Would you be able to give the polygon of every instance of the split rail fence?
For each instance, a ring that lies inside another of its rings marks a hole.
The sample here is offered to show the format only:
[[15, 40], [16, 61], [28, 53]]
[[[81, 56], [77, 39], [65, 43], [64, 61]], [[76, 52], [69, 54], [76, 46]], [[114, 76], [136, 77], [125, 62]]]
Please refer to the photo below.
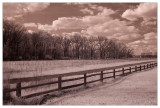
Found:
[[[93, 83], [99, 81], [103, 82], [105, 78], [106, 79], [113, 78], [115, 79], [118, 76], [124, 76], [130, 74], [134, 72], [138, 72], [139, 71], [151, 69], [158, 65], [156, 61], [149, 61], [147, 62], [143, 62], [132, 64], [127, 64], [118, 66], [106, 67], [107, 68], [94, 69], [82, 71], [73, 72], [61, 74], [49, 75], [33, 77], [17, 78], [6, 80], [4, 80], [4, 83], [12, 84], [16, 84], [16, 87], [11, 89], [5, 90], [4, 93], [16, 92], [16, 96], [21, 97], [28, 98], [36, 96], [42, 95], [56, 91], [67, 89], [80, 86], [87, 86], [87, 84]], [[21, 92], [22, 90], [32, 88], [39, 87], [47, 85], [51, 85], [53, 84], [58, 84], [57, 88], [55, 89], [45, 91], [31, 94], [24, 96], [21, 95]], [[53, 78], [57, 78], [57, 81], [49, 82], [41, 84], [32, 85], [23, 87], [22, 84], [24, 82], [41, 81], [45, 79], [51, 79]], [[83, 82], [82, 83], [66, 86], [62, 86], [62, 83], [67, 82], [69, 82], [78, 80], [82, 80], [83, 78]], [[83, 77], [80, 77], [68, 79], [63, 79], [61, 78], [71, 76], [75, 76], [78, 75], [83, 75]], [[87, 78], [92, 77], [94, 76], [99, 76], [99, 79], [97, 80], [87, 81]], [[105, 74], [111, 74], [111, 76], [104, 77]], [[109, 72], [105, 72], [106, 70], [111, 71]], [[122, 73], [120, 74], [116, 75], [118, 74], [116, 73]]]

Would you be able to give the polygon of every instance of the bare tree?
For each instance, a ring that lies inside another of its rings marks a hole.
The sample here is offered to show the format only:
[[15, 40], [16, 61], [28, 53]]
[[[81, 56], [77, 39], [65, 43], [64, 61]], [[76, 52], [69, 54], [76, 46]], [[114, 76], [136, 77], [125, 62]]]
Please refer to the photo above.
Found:
[[[8, 55], [10, 59], [15, 60], [16, 60], [20, 57], [18, 56], [22, 56], [18, 53], [20, 53], [19, 49], [20, 50], [19, 46], [20, 47], [21, 42], [23, 42], [22, 39], [23, 37], [26, 33], [26, 29], [22, 26], [18, 24], [16, 24], [12, 22], [5, 20], [3, 22], [3, 38], [4, 48], [8, 47], [6, 48], [10, 49], [10, 52], [8, 52], [7, 56]], [[4, 53], [6, 54], [7, 52]], [[4, 56], [5, 57], [6, 55], [4, 55]]]

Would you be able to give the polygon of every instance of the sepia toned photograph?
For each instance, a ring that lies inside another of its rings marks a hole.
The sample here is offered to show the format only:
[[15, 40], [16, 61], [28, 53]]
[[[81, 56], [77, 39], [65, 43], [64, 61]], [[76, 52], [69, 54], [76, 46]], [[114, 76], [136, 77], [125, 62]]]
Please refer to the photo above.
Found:
[[130, 3], [92, 2], [65, 2], [61, 3], [51, 2], [2, 2], [2, 28], [2, 51], [3, 49], [2, 68], [2, 104], [5, 106], [26, 105], [53, 105], [51, 106], [64, 105], [97, 105], [101, 106], [116, 105], [134, 105], [138, 106], [147, 105], [158, 106], [158, 91], [157, 82], [158, 78], [157, 73], [157, 23], [157, 14], [158, 2], [134, 2]]

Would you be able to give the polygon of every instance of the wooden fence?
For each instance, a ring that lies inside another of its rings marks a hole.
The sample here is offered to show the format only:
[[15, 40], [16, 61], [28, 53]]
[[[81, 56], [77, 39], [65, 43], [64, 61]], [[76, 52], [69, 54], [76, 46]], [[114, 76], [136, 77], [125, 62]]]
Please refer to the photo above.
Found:
[[[149, 61], [147, 62], [142, 62], [134, 64], [127, 64], [118, 66], [106, 67], [108, 68], [93, 69], [89, 70], [81, 71], [74, 72], [61, 74], [49, 75], [33, 77], [20, 78], [16, 78], [7, 80], [4, 80], [4, 83], [15, 84], [16, 84], [16, 87], [14, 88], [5, 90], [4, 93], [16, 92], [16, 96], [21, 97], [28, 98], [32, 97], [49, 93], [56, 91], [67, 89], [80, 86], [87, 86], [87, 84], [93, 83], [99, 81], [103, 82], [105, 80], [103, 79], [114, 78], [115, 80], [116, 76], [122, 76], [130, 74], [133, 72], [136, 72], [144, 70], [151, 69], [155, 66], [157, 66], [157, 62], [155, 61]], [[21, 96], [21, 91], [25, 89], [33, 88], [47, 85], [51, 85], [52, 84], [58, 84], [58, 87], [55, 89], [45, 91], [31, 94], [25, 96]], [[23, 87], [22, 84], [24, 82], [40, 81], [46, 79], [53, 79], [51, 78], [56, 78], [59, 80], [52, 82], [54, 81], [41, 84], [32, 85]], [[78, 80], [82, 80], [83, 78], [83, 82], [82, 83], [66, 86], [62, 86], [62, 83], [65, 82], [69, 82]], [[64, 79], [63, 81], [62, 77], [71, 76], [76, 76], [78, 75], [83, 75], [83, 77], [72, 78], [70, 79]], [[92, 77], [94, 76], [98, 76], [101, 77], [97, 80], [87, 81], [87, 78]], [[110, 76], [104, 77], [105, 74], [113, 74]], [[109, 72], [103, 72], [107, 70], [111, 71]], [[117, 75], [116, 73], [122, 73]]]

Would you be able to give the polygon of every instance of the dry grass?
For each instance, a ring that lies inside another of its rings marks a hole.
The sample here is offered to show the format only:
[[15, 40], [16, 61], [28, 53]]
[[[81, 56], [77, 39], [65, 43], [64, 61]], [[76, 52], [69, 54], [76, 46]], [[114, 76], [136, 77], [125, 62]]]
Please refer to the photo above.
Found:
[[[69, 68], [79, 67], [87, 65], [106, 64], [113, 64], [114, 62], [118, 63], [119, 62], [127, 62], [132, 60], [123, 59], [121, 60], [64, 60], [46, 61], [17, 61], [11, 62], [13, 61], [7, 62], [3, 62], [3, 79], [9, 79], [12, 77], [18, 76], [19, 77], [27, 77], [27, 75], [34, 76], [42, 75], [45, 73], [41, 73], [49, 70], [54, 70], [63, 68], [65, 69], [66, 67]], [[10, 94], [5, 95], [5, 97], [9, 97], [7, 105], [8, 104], [21, 105], [36, 105], [41, 104], [42, 100], [43, 102], [44, 97], [39, 97], [28, 99], [19, 98], [15, 96], [15, 92], [13, 92]], [[25, 96], [29, 94], [45, 91], [53, 89], [55, 89], [59, 86], [57, 84], [53, 84], [51, 85], [47, 85], [45, 86], [28, 89], [22, 90], [22, 96]], [[57, 78], [52, 78], [54, 79], [46, 79], [39, 81], [30, 82], [26, 83], [22, 83], [22, 87], [44, 83], [50, 82], [53, 81], [57, 81]], [[66, 86], [81, 83], [83, 82], [83, 78], [82, 80], [78, 80], [64, 83], [62, 85], [63, 87]], [[16, 84], [8, 85], [10, 84], [3, 84], [6, 85], [2, 88], [4, 89], [15, 88], [16, 86]], [[96, 80], [100, 78], [100, 76], [94, 76], [96, 77], [87, 78], [87, 81]], [[68, 79], [73, 78], [80, 77], [83, 75], [77, 75], [79, 76], [66, 77], [61, 78], [63, 79]], [[112, 76], [112, 74], [111, 74], [108, 74], [103, 77]], [[137, 61], [137, 59], [133, 59], [132, 61]], [[68, 93], [70, 91], [69, 89]], [[96, 84], [95, 82], [94, 84]], [[81, 88], [83, 88], [82, 86]], [[63, 94], [62, 92], [61, 94]]]

